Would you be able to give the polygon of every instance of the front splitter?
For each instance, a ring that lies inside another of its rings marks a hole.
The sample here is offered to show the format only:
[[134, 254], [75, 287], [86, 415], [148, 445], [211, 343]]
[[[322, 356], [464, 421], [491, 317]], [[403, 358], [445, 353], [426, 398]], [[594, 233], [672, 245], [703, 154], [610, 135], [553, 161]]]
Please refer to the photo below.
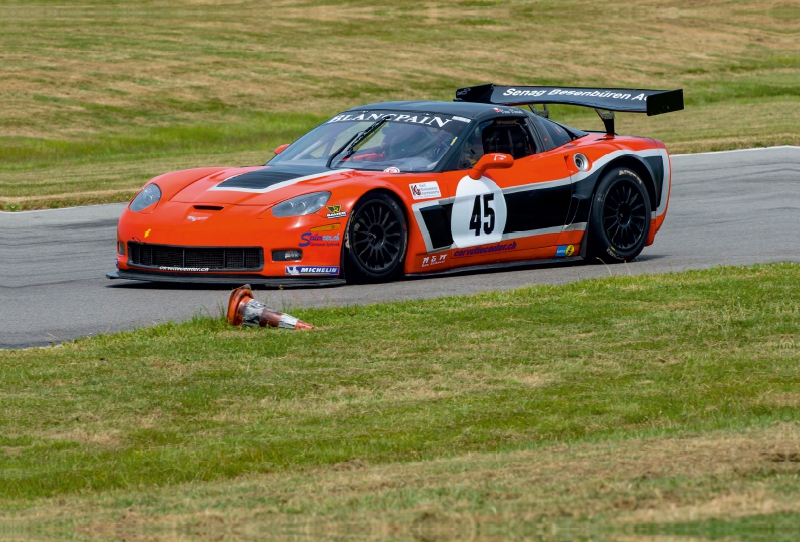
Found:
[[185, 274], [163, 273], [129, 270], [116, 270], [108, 273], [106, 277], [110, 279], [119, 279], [140, 281], [199, 284], [239, 285], [248, 284], [274, 288], [300, 288], [345, 285], [346, 281], [339, 277], [310, 277], [306, 278], [284, 277], [266, 277], [248, 274], [235, 275], [227, 274], [195, 274], [189, 275]]

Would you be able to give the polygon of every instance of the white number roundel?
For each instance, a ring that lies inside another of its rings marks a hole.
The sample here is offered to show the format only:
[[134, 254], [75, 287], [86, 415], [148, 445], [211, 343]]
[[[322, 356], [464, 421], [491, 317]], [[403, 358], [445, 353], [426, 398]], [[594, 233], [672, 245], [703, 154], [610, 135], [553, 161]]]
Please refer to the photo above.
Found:
[[461, 248], [497, 242], [501, 241], [507, 218], [507, 208], [502, 192], [495, 182], [486, 177], [476, 180], [466, 176], [459, 181], [456, 191], [451, 220], [451, 231], [455, 246]]

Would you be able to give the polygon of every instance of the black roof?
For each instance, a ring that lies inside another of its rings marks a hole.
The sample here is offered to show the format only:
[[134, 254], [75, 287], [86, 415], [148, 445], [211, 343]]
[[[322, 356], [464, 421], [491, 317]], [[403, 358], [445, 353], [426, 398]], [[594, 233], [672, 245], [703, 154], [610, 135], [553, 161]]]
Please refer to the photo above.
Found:
[[[402, 101], [384, 102], [368, 104], [352, 108], [347, 111], [388, 110], [418, 112], [422, 113], [426, 112], [453, 115], [457, 115], [479, 120], [484, 117], [492, 116], [496, 114], [498, 107], [497, 105], [479, 103], [463, 102], [428, 101]], [[505, 110], [519, 109], [518, 108], [506, 106], [498, 106]], [[518, 114], [525, 115], [524, 111], [520, 109]]]

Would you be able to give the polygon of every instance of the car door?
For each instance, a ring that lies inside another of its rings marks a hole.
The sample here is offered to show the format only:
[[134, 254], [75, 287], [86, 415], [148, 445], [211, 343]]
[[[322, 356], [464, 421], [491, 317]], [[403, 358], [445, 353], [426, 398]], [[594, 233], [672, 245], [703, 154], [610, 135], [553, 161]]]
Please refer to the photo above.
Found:
[[[565, 221], [571, 198], [570, 176], [562, 153], [556, 150], [538, 152], [543, 147], [523, 117], [498, 116], [475, 127], [468, 136], [462, 149], [458, 165], [463, 175], [450, 177], [448, 183], [453, 203], [451, 215], [451, 233], [455, 250], [451, 266], [458, 265], [459, 256], [467, 259], [463, 264], [486, 263], [536, 256], [525, 251], [555, 245]], [[489, 153], [504, 153], [513, 155], [516, 161], [510, 169], [488, 169], [481, 179], [475, 180], [467, 175], [469, 169], [482, 155]]]

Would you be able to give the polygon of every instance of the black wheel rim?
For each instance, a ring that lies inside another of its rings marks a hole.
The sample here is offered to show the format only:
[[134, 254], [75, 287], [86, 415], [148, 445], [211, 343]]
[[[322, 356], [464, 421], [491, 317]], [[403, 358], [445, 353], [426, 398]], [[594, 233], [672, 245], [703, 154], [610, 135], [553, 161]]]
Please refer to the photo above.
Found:
[[640, 241], [645, 230], [647, 218], [644, 198], [638, 186], [629, 180], [623, 180], [613, 185], [606, 196], [603, 211], [603, 225], [608, 240], [617, 250], [626, 251], [636, 246]]
[[365, 269], [374, 273], [381, 273], [390, 268], [401, 256], [403, 237], [402, 227], [393, 209], [386, 202], [374, 201], [368, 203], [361, 208], [354, 220], [353, 231], [353, 251], [356, 258]]

